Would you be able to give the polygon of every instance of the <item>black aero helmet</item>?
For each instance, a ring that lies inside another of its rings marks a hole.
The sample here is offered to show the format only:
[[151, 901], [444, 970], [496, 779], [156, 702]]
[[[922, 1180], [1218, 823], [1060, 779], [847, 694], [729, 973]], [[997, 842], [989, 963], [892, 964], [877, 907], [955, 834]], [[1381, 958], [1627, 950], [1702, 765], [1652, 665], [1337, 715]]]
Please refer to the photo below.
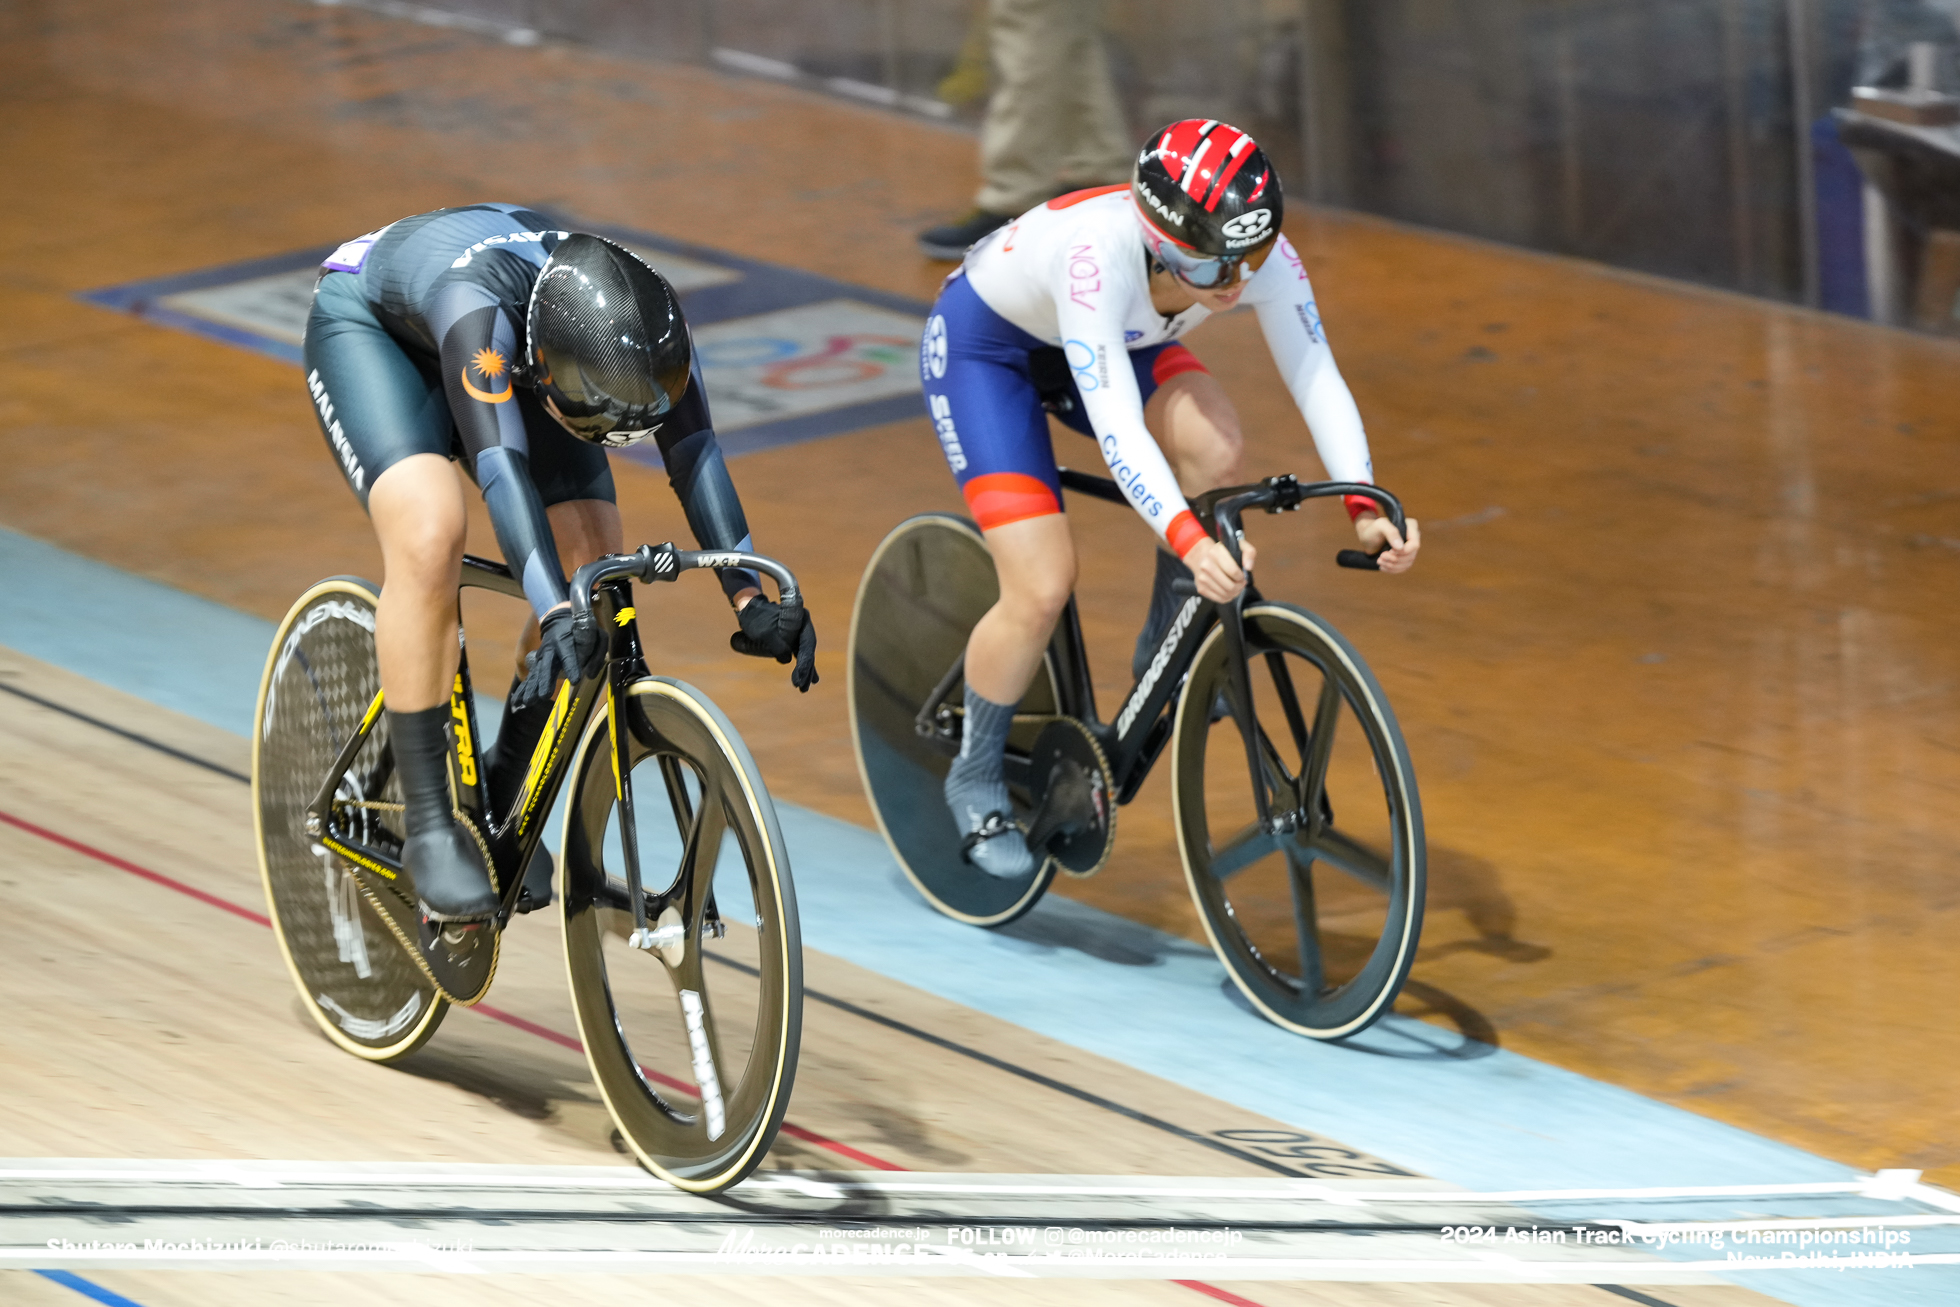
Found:
[[690, 336], [677, 295], [665, 278], [623, 246], [591, 234], [575, 233], [558, 243], [539, 273], [528, 302], [527, 329], [531, 376], [541, 399], [550, 398], [564, 427], [583, 440], [610, 447], [629, 446], [652, 434], [689, 385], [692, 350]]
[[1143, 148], [1134, 170], [1131, 191], [1151, 255], [1182, 280], [1207, 290], [1230, 283], [1249, 259], [1255, 270], [1277, 236], [1283, 212], [1280, 183], [1263, 151], [1247, 133], [1216, 120], [1187, 119], [1171, 124], [1153, 135]]

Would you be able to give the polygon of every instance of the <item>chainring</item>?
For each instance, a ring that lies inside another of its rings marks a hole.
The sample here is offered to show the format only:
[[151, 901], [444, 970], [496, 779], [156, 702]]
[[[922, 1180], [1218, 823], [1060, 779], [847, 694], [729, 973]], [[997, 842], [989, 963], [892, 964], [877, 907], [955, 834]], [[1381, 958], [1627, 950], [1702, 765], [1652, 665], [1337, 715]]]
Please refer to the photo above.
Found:
[[1029, 847], [1052, 858], [1061, 872], [1078, 878], [1092, 875], [1105, 865], [1113, 848], [1115, 829], [1115, 795], [1109, 765], [1100, 745], [1084, 725], [1071, 717], [1056, 717], [1043, 727], [1030, 753], [1028, 777], [1035, 808], [1027, 826]]

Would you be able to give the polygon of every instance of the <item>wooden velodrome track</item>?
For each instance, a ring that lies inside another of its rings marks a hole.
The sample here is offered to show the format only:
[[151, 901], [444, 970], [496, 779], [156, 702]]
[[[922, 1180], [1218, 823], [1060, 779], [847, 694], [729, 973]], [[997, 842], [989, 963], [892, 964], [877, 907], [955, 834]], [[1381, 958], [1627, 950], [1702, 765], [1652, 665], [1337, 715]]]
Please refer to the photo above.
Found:
[[[1397, 704], [1421, 774], [1432, 848], [1430, 918], [1404, 1011], [1862, 1168], [1911, 1167], [1957, 1182], [1953, 796], [1960, 782], [1950, 590], [1960, 561], [1953, 345], [1296, 206], [1288, 228], [1309, 259], [1335, 347], [1369, 421], [1378, 472], [1425, 523], [1422, 567], [1399, 581], [1334, 572], [1331, 513], [1262, 525], [1262, 589], [1326, 611], [1367, 653]], [[960, 205], [972, 182], [969, 138], [752, 81], [422, 28], [354, 11], [224, 0], [175, 7], [25, 0], [0, 10], [0, 163], [10, 179], [0, 260], [0, 525], [271, 619], [317, 576], [379, 570], [370, 532], [321, 447], [292, 368], [80, 304], [75, 291], [334, 241], [410, 212], [486, 198], [522, 199], [926, 300], [942, 272], [913, 253], [912, 231]], [[585, 1163], [614, 1159], [579, 1056], [509, 1024], [456, 1016], [410, 1075], [378, 1073], [307, 1037], [263, 928], [13, 827], [0, 831], [4, 919], [0, 1155], [425, 1160]], [[959, 504], [923, 418], [746, 456], [732, 465], [760, 545], [799, 569], [825, 640], [819, 692], [795, 697], [774, 667], [731, 658], [712, 586], [662, 593], [661, 668], [708, 688], [741, 726], [778, 798], [867, 825], [842, 709], [842, 642], [859, 566], [898, 517]], [[914, 1170], [1232, 1175], [1233, 1161], [1083, 1108], [813, 1003], [792, 1119], [808, 1132]], [[91, 727], [13, 699], [0, 701], [0, 806], [37, 825], [252, 907], [256, 892], [243, 787], [193, 767], [112, 747]], [[812, 984], [1068, 1078], [1202, 1130], [1223, 1109], [1199, 1096], [817, 956]], [[1170, 931], [1202, 939], [1181, 881], [1161, 775], [1127, 812], [1115, 866], [1062, 892]], [[1255, 472], [1318, 471], [1248, 317], [1213, 323], [1192, 343], [1240, 402]], [[1134, 521], [1083, 507], [1085, 626], [1113, 696], [1141, 610], [1145, 535]], [[1584, 1287], [1236, 1286], [1258, 1302], [1606, 1302]], [[492, 1003], [562, 1031], [562, 984], [547, 945], [517, 935]], [[1104, 1292], [1094, 1284], [881, 1282], [850, 1286], [851, 1297], [1047, 1302]], [[265, 1301], [264, 1281], [213, 1274], [103, 1276], [142, 1304]], [[685, 537], [677, 506], [658, 473], [618, 466], [629, 540]], [[239, 742], [132, 700], [122, 707], [155, 736], [236, 768]], [[102, 693], [57, 671], [10, 658], [8, 682], [78, 706]], [[686, 1299], [783, 1293], [761, 1280], [671, 1282]], [[67, 1288], [0, 1271], [0, 1300], [70, 1302]], [[278, 1281], [292, 1302], [344, 1301], [345, 1281], [297, 1274]], [[554, 1279], [563, 1301], [623, 1301], [626, 1283]], [[838, 1154], [785, 1138], [773, 1166], [834, 1167]], [[488, 619], [474, 622], [480, 681], [509, 653]], [[1744, 1290], [1671, 1288], [1673, 1304], [1752, 1301]], [[1196, 1301], [1176, 1285], [1124, 1284], [1124, 1300]], [[444, 1301], [463, 1289], [403, 1280], [395, 1301]], [[816, 1300], [848, 1290], [835, 1279], [794, 1289]]]

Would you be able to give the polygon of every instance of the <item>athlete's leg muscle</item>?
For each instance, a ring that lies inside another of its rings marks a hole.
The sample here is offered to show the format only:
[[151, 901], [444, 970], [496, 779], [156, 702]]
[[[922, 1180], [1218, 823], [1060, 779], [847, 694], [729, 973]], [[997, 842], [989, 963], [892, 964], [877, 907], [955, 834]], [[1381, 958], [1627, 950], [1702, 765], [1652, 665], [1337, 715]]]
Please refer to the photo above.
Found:
[[1194, 370], [1179, 373], [1162, 382], [1145, 406], [1145, 420], [1178, 477], [1180, 487], [1188, 497], [1242, 480], [1243, 441], [1238, 416], [1223, 388], [1209, 372]]
[[561, 563], [569, 577], [573, 570], [606, 554], [623, 550], [621, 518], [616, 504], [607, 500], [583, 499], [552, 504], [547, 509], [547, 516], [559, 551]]
[[1000, 599], [976, 625], [969, 640], [965, 666], [966, 683], [985, 698], [1000, 704], [1017, 704], [1030, 682], [1055, 624], [1074, 589], [1078, 564], [1067, 517], [1053, 512], [992, 528], [985, 532], [1000, 581]]
[[376, 646], [380, 675], [389, 706], [397, 712], [421, 711], [446, 701], [458, 663], [458, 623], [457, 592], [466, 528], [464, 489], [460, 475], [448, 459], [432, 454], [416, 454], [392, 464], [373, 484], [367, 502], [383, 553], [384, 575], [376, 622]]

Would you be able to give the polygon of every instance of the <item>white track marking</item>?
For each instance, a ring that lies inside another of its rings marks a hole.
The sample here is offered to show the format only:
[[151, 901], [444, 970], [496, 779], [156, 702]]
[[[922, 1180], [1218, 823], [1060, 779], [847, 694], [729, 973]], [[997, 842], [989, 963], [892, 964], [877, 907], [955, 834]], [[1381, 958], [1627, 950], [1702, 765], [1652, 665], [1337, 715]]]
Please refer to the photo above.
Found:
[[[997, 1198], [1030, 1197], [1300, 1200], [1347, 1206], [1380, 1203], [1506, 1204], [1606, 1200], [1674, 1200], [1734, 1197], [1859, 1197], [1888, 1202], [1912, 1201], [1960, 1215], [1960, 1196], [1917, 1181], [1917, 1172], [1890, 1172], [1839, 1182], [1754, 1185], [1481, 1191], [1454, 1189], [1345, 1189], [1330, 1183], [1276, 1179], [1178, 1181], [1163, 1177], [1112, 1178], [1070, 1183], [922, 1177], [849, 1179], [789, 1172], [763, 1173], [744, 1182], [736, 1192], [780, 1190], [818, 1198], [917, 1194]], [[0, 1164], [0, 1182], [34, 1180], [325, 1186], [373, 1185], [473, 1188], [617, 1189], [672, 1193], [671, 1187], [633, 1167], [517, 1168], [460, 1164], [438, 1167], [374, 1163], [352, 1169], [334, 1163], [256, 1162], [169, 1162], [105, 1165], [97, 1159], [78, 1159], [72, 1164], [53, 1160]]]

